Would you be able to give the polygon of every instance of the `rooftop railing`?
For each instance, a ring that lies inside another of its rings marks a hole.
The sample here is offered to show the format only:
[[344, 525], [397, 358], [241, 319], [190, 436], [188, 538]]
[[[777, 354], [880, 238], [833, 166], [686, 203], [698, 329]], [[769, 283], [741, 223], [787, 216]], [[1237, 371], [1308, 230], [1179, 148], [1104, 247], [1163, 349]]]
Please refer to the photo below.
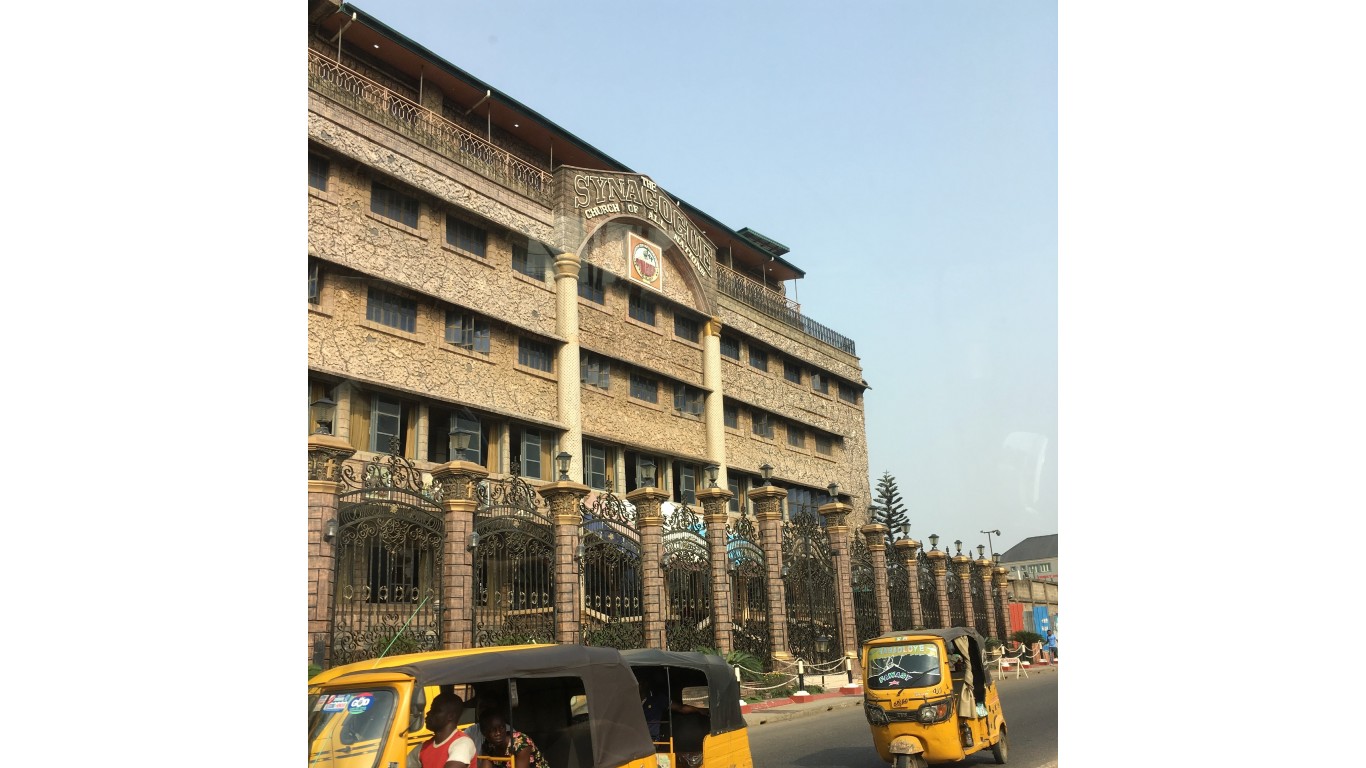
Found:
[[721, 292], [750, 306], [768, 316], [800, 330], [816, 339], [851, 355], [855, 355], [855, 344], [852, 340], [802, 314], [798, 303], [728, 267], [717, 263], [718, 285]]
[[553, 204], [553, 176], [409, 99], [310, 49], [308, 59], [310, 88], [392, 129], [418, 141], [457, 163], [548, 206]]

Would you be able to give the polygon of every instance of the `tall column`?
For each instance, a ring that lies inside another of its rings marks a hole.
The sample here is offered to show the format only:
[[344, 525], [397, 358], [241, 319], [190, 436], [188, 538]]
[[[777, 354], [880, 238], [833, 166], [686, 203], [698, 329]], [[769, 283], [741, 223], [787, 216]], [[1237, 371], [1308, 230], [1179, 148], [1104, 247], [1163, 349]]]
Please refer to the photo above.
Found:
[[782, 577], [782, 538], [781, 503], [787, 494], [786, 490], [768, 485], [749, 491], [747, 495], [755, 503], [755, 515], [759, 522], [761, 542], [764, 551], [768, 582], [767, 586], [770, 634], [773, 660], [780, 662], [790, 662], [794, 658], [788, 649], [786, 621], [787, 615], [784, 583]]
[[310, 663], [323, 667], [328, 666], [330, 646], [329, 638], [333, 606], [332, 595], [335, 570], [335, 539], [327, 537], [329, 524], [337, 521], [338, 500], [343, 462], [356, 452], [345, 439], [329, 434], [313, 434], [308, 439], [308, 563], [309, 574], [308, 595], [308, 657]]
[[975, 628], [974, 613], [971, 591], [971, 557], [961, 554], [961, 541], [955, 541], [960, 548], [955, 556], [951, 558], [953, 572], [950, 576], [959, 578], [960, 589], [963, 605], [965, 626]]
[[940, 610], [940, 628], [947, 628], [951, 626], [951, 614], [947, 590], [947, 574], [948, 566], [946, 553], [938, 550], [934, 545], [931, 550], [926, 553], [929, 559], [935, 582], [936, 595]]
[[852, 584], [850, 528], [846, 523], [847, 515], [853, 508], [849, 505], [835, 501], [818, 507], [818, 511], [826, 520], [826, 533], [830, 541], [836, 574], [836, 593], [841, 641], [846, 657], [857, 658], [858, 643]]
[[979, 580], [983, 588], [984, 611], [987, 617], [987, 637], [1000, 637], [997, 633], [991, 575], [992, 567], [990, 561], [979, 554], [979, 559], [973, 563], [973, 577]]
[[902, 538], [895, 542], [896, 555], [906, 564], [911, 617], [911, 629], [925, 628], [923, 607], [921, 603], [919, 584], [919, 574], [917, 552], [921, 542], [908, 538]]
[[725, 488], [713, 487], [696, 492], [696, 496], [703, 505], [710, 566], [712, 590], [711, 598], [714, 645], [722, 657], [727, 656], [733, 648], [732, 637], [731, 589], [729, 563], [727, 555], [726, 525], [728, 521], [728, 503], [733, 494]]
[[580, 643], [581, 615], [582, 604], [578, 553], [582, 517], [579, 510], [579, 503], [590, 491], [588, 486], [570, 481], [562, 481], [541, 487], [539, 492], [548, 504], [554, 524], [555, 543], [554, 552], [554, 601], [556, 642], [561, 643]]
[[1007, 576], [1008, 571], [1004, 566], [996, 565], [992, 572], [996, 595], [996, 601], [998, 612], [998, 623], [1001, 633], [1000, 639], [1007, 641], [1011, 632], [1009, 610], [1009, 586]]
[[709, 461], [719, 466], [718, 483], [721, 488], [727, 488], [727, 479], [722, 382], [722, 361], [719, 349], [720, 334], [722, 326], [719, 318], [711, 318], [705, 323], [703, 337], [703, 384], [708, 391], [704, 405], [707, 456]]
[[439, 605], [443, 648], [448, 649], [474, 648], [474, 612], [476, 604], [474, 578], [474, 556], [469, 547], [470, 536], [474, 528], [474, 516], [477, 505], [476, 485], [488, 475], [486, 468], [472, 462], [460, 460], [444, 463], [432, 471], [433, 482], [441, 491], [445, 530], [442, 575], [442, 601]]
[[887, 578], [886, 535], [888, 528], [885, 524], [873, 523], [860, 527], [860, 532], [864, 537], [872, 560], [877, 609], [879, 621], [880, 633], [884, 634], [892, 631], [890, 597]]
[[578, 306], [578, 279], [581, 262], [575, 253], [560, 253], [554, 261], [556, 292], [556, 331], [565, 341], [558, 350], [556, 367], [559, 421], [566, 426], [560, 449], [571, 454], [569, 478], [583, 478], [582, 461], [582, 435], [580, 361]]
[[643, 585], [644, 643], [647, 648], [668, 649], [664, 615], [666, 598], [663, 572], [660, 567], [662, 556], [662, 524], [661, 503], [669, 496], [656, 487], [641, 487], [627, 494], [625, 498], [635, 506], [641, 547], [641, 568], [643, 572]]

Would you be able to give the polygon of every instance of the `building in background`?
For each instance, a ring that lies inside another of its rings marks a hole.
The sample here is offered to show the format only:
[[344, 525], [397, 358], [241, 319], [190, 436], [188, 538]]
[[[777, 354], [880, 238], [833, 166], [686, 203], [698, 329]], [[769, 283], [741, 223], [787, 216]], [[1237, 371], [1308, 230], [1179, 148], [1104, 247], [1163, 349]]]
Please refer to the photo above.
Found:
[[1027, 578], [1048, 580], [1056, 583], [1058, 575], [1058, 534], [1030, 537], [1020, 542], [1002, 554], [1001, 564], [1009, 569], [1009, 578], [1014, 579], [1023, 579]]

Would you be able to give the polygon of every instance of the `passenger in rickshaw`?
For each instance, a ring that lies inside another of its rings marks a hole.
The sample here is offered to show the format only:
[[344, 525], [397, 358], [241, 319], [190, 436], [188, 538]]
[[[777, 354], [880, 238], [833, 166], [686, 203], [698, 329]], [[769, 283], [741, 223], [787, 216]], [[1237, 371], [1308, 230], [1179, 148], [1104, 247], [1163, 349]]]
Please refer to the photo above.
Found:
[[[549, 764], [530, 737], [510, 727], [502, 713], [495, 708], [487, 708], [481, 716], [479, 723], [484, 739], [478, 750], [480, 761], [479, 768], [550, 768]], [[483, 757], [495, 757], [512, 758], [512, 766], [507, 766], [505, 761], [484, 760]]]
[[408, 768], [471, 768], [474, 762], [475, 746], [472, 739], [457, 727], [464, 703], [460, 696], [451, 691], [445, 691], [434, 698], [425, 719], [427, 728], [433, 732], [432, 738], [410, 752], [407, 761]]

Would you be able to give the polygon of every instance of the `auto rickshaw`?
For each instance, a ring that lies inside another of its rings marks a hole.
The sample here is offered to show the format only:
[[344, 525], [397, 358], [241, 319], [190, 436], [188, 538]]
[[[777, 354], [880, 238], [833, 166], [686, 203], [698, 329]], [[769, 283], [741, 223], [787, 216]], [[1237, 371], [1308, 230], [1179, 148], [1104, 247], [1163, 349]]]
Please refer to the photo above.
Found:
[[997, 690], [984, 662], [984, 641], [974, 629], [961, 627], [945, 629], [892, 632], [865, 642], [861, 655], [865, 712], [879, 757], [899, 768], [925, 768], [929, 765], [959, 761], [966, 756], [989, 748], [998, 765], [1007, 761], [1007, 729]]
[[617, 649], [572, 645], [539, 645], [510, 647], [491, 647], [401, 655], [354, 663], [326, 670], [309, 680], [309, 765], [331, 768], [405, 768], [409, 753], [432, 735], [423, 721], [430, 702], [443, 689], [454, 689], [466, 702], [461, 724], [475, 722], [478, 707], [495, 701], [509, 723], [530, 737], [553, 768], [656, 768], [655, 751], [640, 703], [637, 680]]
[[660, 687], [671, 705], [686, 704], [684, 694], [690, 690], [698, 693], [699, 698], [691, 700], [698, 713], [674, 711], [674, 707], [664, 707], [661, 713], [660, 738], [654, 742], [658, 758], [667, 758], [668, 768], [749, 768], [753, 766], [746, 724], [740, 706], [741, 692], [733, 668], [720, 656], [691, 652], [675, 652], [652, 649], [622, 650], [623, 657], [643, 685]]

